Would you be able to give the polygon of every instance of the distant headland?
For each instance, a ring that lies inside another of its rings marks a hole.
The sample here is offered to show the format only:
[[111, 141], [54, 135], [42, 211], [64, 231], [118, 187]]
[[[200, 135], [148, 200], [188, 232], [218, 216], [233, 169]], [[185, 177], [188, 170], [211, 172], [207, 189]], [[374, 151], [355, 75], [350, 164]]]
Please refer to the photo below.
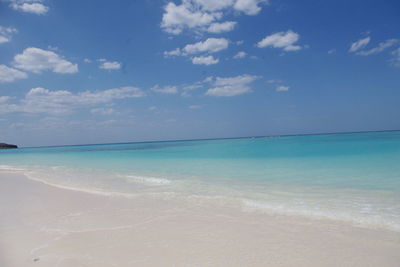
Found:
[[8, 144], [4, 143], [0, 143], [0, 149], [14, 149], [19, 147], [16, 145]]

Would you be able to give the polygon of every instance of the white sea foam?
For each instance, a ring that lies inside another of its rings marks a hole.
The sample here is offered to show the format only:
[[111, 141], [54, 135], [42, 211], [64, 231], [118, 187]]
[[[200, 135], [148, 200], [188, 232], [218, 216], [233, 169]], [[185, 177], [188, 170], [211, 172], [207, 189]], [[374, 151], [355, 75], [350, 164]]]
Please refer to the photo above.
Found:
[[327, 219], [347, 222], [361, 226], [377, 228], [384, 228], [396, 231], [400, 231], [400, 223], [392, 218], [384, 218], [384, 216], [373, 214], [363, 214], [356, 211], [332, 210], [325, 208], [319, 208], [314, 206], [305, 207], [307, 206], [297, 207], [282, 203], [278, 204], [273, 204], [263, 201], [248, 199], [242, 199], [242, 203], [247, 211], [258, 211], [286, 215], [297, 215], [319, 219]]
[[127, 175], [126, 177], [131, 179], [135, 181], [136, 182], [142, 183], [150, 185], [166, 185], [171, 184], [171, 180], [165, 179], [165, 178], [147, 177], [141, 176]]
[[6, 165], [0, 165], [0, 170], [11, 171], [24, 171], [25, 169], [17, 167]]
[[24, 174], [28, 179], [43, 183], [44, 184], [62, 189], [70, 190], [85, 193], [107, 196], [116, 196], [121, 197], [132, 198], [136, 196], [135, 194], [118, 192], [112, 191], [106, 191], [96, 188], [84, 188], [76, 186], [66, 185], [56, 183], [47, 181], [43, 179], [39, 178], [35, 175], [31, 173], [24, 173]]

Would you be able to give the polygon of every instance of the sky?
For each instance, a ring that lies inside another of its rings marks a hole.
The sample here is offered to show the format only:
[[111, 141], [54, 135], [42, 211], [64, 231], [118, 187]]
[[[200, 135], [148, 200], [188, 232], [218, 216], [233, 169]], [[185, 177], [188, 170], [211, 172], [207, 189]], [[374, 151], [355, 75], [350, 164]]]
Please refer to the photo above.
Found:
[[339, 0], [331, 1], [309, 0], [116, 0], [112, 1], [52, 0], [0, 0], [0, 141], [25, 146], [34, 146], [234, 137], [400, 129], [400, 0]]

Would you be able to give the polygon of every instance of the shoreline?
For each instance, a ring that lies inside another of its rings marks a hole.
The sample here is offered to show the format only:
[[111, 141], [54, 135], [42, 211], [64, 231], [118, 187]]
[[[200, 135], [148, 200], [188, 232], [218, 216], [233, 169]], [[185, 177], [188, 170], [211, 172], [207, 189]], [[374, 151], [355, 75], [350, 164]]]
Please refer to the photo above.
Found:
[[[221, 194], [203, 195], [197, 192], [188, 194], [181, 190], [158, 190], [175, 183], [174, 179], [136, 175], [126, 175], [119, 173], [107, 173], [106, 176], [111, 175], [115, 175], [124, 179], [132, 179], [128, 183], [135, 184], [141, 186], [133, 191], [114, 191], [109, 188], [88, 186], [66, 184], [52, 181], [54, 179], [42, 178], [44, 168], [40, 172], [22, 167], [15, 167], [4, 165], [0, 165], [0, 172], [14, 172], [26, 176], [27, 179], [60, 189], [108, 197], [121, 197], [130, 199], [148, 196], [156, 197], [160, 200], [167, 200], [174, 199], [178, 201], [193, 201], [206, 204], [204, 205], [232, 208], [240, 212], [252, 212], [265, 214], [268, 216], [293, 216], [308, 220], [325, 221], [369, 229], [378, 230], [386, 230], [400, 233], [399, 225], [390, 221], [383, 221], [383, 218], [374, 218], [373, 216], [357, 217], [351, 214], [343, 213], [332, 213], [327, 209], [322, 211], [321, 207], [314, 209], [310, 206], [305, 208], [287, 205], [274, 202], [268, 202], [268, 199], [256, 198], [250, 195], [237, 195]], [[357, 196], [360, 192], [352, 190], [347, 190], [351, 197]], [[289, 192], [293, 193], [290, 188], [282, 188], [276, 189], [284, 193]], [[302, 194], [313, 193], [313, 191], [303, 191], [307, 188], [301, 188]], [[58, 177], [59, 173], [51, 173], [50, 176]], [[340, 192], [325, 192], [335, 195]], [[84, 175], [80, 172], [76, 172], [75, 175]], [[374, 194], [380, 194], [380, 191], [375, 191]], [[224, 189], [219, 186], [219, 190]], [[297, 187], [295, 191], [300, 191]], [[45, 173], [44, 177], [49, 176]]]
[[174, 199], [158, 199], [150, 197], [128, 198], [90, 194], [56, 187], [32, 180], [18, 172], [0, 171], [0, 181], [1, 211], [4, 215], [0, 220], [0, 262], [2, 266], [28, 266], [39, 263], [43, 266], [127, 266], [135, 265], [146, 266], [172, 265], [177, 266], [349, 266], [396, 266], [400, 260], [400, 233], [394, 231], [379, 229], [368, 229], [334, 221], [309, 219], [296, 216], [276, 215], [238, 211], [229, 207], [212, 207], [190, 203], [182, 203]]

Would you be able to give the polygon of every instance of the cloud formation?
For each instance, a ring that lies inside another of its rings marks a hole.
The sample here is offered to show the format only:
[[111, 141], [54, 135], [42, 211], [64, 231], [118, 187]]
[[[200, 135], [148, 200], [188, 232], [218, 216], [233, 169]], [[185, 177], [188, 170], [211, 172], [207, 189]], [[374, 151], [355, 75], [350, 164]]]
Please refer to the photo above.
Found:
[[49, 90], [41, 87], [33, 88], [27, 93], [23, 99], [16, 103], [10, 103], [8, 100], [0, 104], [0, 114], [13, 113], [33, 113], [31, 114], [39, 113], [60, 114], [67, 114], [79, 108], [86, 108], [92, 106], [113, 102], [115, 100], [129, 98], [138, 98], [146, 95], [143, 91], [136, 87], [127, 86], [125, 87], [116, 88], [100, 91], [87, 91], [76, 93], [66, 90]]
[[219, 33], [233, 30], [236, 22], [230, 21], [220, 22], [226, 12], [230, 12], [234, 11], [248, 15], [257, 15], [261, 10], [260, 4], [268, 4], [267, 0], [182, 0], [180, 4], [176, 4], [173, 2], [168, 2], [165, 6], [161, 24], [161, 28], [165, 31], [171, 34], [177, 35], [183, 32], [184, 29], [194, 30], [200, 32], [208, 31], [214, 33]]
[[158, 85], [156, 85], [149, 89], [151, 90], [151, 91], [164, 94], [174, 94], [178, 93], [178, 88], [175, 86], [167, 86], [161, 87]]
[[11, 36], [19, 31], [13, 27], [8, 27], [0, 26], [0, 44], [8, 42], [12, 41], [11, 40]]
[[207, 28], [207, 32], [212, 33], [219, 33], [232, 31], [237, 23], [238, 22], [230, 21], [220, 23], [218, 22], [213, 23]]
[[378, 46], [366, 51], [360, 51], [356, 53], [357, 55], [366, 56], [379, 53], [391, 47], [399, 42], [399, 40], [395, 39], [389, 39], [385, 41], [378, 44]]
[[11, 82], [12, 82], [19, 79], [24, 79], [28, 77], [27, 74], [23, 72], [13, 68], [11, 68], [5, 65], [0, 65], [0, 83]]
[[389, 60], [392, 65], [396, 67], [400, 67], [400, 47], [391, 52], [392, 58]]
[[279, 48], [283, 49], [285, 51], [296, 51], [302, 49], [302, 47], [294, 44], [299, 40], [300, 36], [299, 34], [292, 31], [293, 30], [287, 30], [289, 31], [275, 33], [271, 35], [267, 36], [259, 42], [257, 43], [257, 47], [262, 48], [268, 47]]
[[276, 87], [276, 91], [279, 92], [288, 91], [289, 90], [289, 86], [285, 86], [281, 85]]
[[211, 56], [205, 56], [193, 57], [192, 59], [192, 63], [196, 65], [211, 65], [219, 63], [219, 59], [217, 59], [210, 55]]
[[202, 52], [209, 53], [215, 53], [228, 48], [229, 44], [228, 40], [224, 38], [209, 38], [202, 42], [198, 42], [193, 44], [189, 44], [185, 46], [182, 50], [184, 55], [193, 54], [204, 53]]
[[47, 13], [49, 9], [49, 7], [41, 3], [43, 1], [37, 0], [12, 0], [10, 6], [12, 9], [28, 13], [32, 13], [38, 15], [43, 15]]
[[363, 48], [369, 43], [371, 39], [370, 37], [365, 37], [367, 38], [364, 38], [352, 43], [349, 49], [349, 52], [355, 52]]
[[211, 77], [208, 79], [213, 87], [207, 90], [205, 94], [209, 96], [222, 97], [227, 97], [239, 95], [252, 92], [252, 91], [249, 85], [259, 77], [257, 76], [245, 74], [239, 76], [223, 78], [221, 77], [217, 77], [215, 78]]
[[239, 52], [232, 57], [235, 59], [241, 59], [246, 57], [247, 55], [247, 53], [243, 51], [241, 51]]
[[22, 54], [19, 54], [14, 57], [13, 65], [17, 68], [27, 71], [38, 73], [48, 70], [58, 73], [66, 74], [67, 73], [74, 73], [78, 72], [78, 65], [70, 62], [64, 59], [54, 52], [53, 51], [45, 50], [38, 48], [33, 47], [29, 47], [24, 50]]
[[105, 61], [101, 63], [99, 67], [100, 69], [111, 70], [119, 70], [121, 67], [121, 63], [120, 63], [116, 61]]
[[216, 64], [220, 61], [209, 54], [218, 52], [227, 49], [229, 45], [229, 41], [224, 38], [209, 38], [204, 41], [200, 41], [196, 43], [186, 45], [182, 49], [178, 48], [171, 51], [164, 52], [164, 56], [168, 57], [173, 56], [188, 56], [196, 54], [200, 54], [203, 53], [204, 55], [194, 57], [190, 58], [193, 64], [209, 65]]

